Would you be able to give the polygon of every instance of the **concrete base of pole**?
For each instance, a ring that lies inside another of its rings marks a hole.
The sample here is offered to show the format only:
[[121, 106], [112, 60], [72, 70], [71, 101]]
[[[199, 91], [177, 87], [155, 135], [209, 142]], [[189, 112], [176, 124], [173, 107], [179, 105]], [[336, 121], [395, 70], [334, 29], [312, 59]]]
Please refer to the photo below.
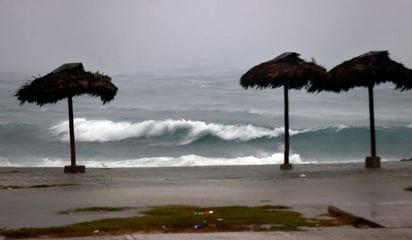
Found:
[[292, 170], [293, 168], [292, 164], [281, 164], [280, 166], [280, 170]]
[[79, 165], [71, 166], [73, 165], [69, 165], [64, 167], [64, 173], [72, 173], [70, 174], [79, 173], [85, 173], [85, 166], [83, 165]]
[[376, 157], [371, 156], [367, 156], [369, 157], [366, 157], [365, 162], [365, 167], [368, 168], [380, 168], [381, 166], [381, 160], [379, 156], [374, 156]]

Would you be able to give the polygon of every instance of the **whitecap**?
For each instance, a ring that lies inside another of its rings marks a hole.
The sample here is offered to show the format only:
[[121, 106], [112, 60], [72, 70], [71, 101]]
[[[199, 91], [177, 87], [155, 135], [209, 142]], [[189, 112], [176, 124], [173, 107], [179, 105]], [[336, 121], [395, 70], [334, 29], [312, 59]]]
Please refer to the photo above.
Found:
[[3, 167], [21, 167], [21, 165], [20, 164], [11, 162], [10, 160], [2, 156], [0, 156], [0, 166]]
[[[153, 157], [133, 159], [113, 161], [105, 161], [104, 165], [110, 168], [146, 167], [172, 167], [195, 166], [224, 166], [247, 165], [263, 165], [282, 164], [284, 160], [284, 156], [283, 153], [275, 153], [275, 154], [263, 156], [246, 156], [231, 158], [207, 157], [196, 155], [186, 155], [178, 157]], [[303, 161], [299, 154], [292, 154], [289, 161], [293, 164], [301, 164], [314, 163], [307, 161]], [[102, 167], [102, 163], [97, 161], [86, 161], [85, 164], [88, 167]]]
[[[278, 137], [284, 133], [284, 128], [277, 128], [271, 129], [262, 127], [254, 126], [250, 124], [246, 125], [229, 125], [214, 123], [207, 123], [202, 121], [184, 120], [186, 119], [176, 120], [171, 119], [163, 120], [149, 120], [135, 123], [131, 122], [115, 122], [108, 120], [88, 120], [84, 118], [77, 118], [74, 120], [76, 141], [87, 142], [101, 142], [118, 141], [130, 138], [143, 138], [158, 137], [170, 134], [173, 134], [177, 131], [182, 130], [186, 131], [181, 144], [187, 144], [197, 140], [205, 136], [210, 135], [214, 136], [226, 141], [237, 141], [246, 142], [251, 140], [265, 137], [270, 138]], [[69, 137], [68, 128], [68, 121], [64, 121], [51, 127], [52, 133], [60, 137], [63, 141], [68, 141]], [[297, 131], [291, 130], [291, 134], [297, 134], [302, 131]]]

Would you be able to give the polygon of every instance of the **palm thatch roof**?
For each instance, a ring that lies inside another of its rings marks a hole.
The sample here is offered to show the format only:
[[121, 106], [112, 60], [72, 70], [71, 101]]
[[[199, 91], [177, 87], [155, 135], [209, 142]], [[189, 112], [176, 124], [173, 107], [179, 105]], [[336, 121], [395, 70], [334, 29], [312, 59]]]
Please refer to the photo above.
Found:
[[412, 71], [401, 64], [390, 59], [388, 51], [371, 51], [354, 58], [353, 58], [338, 65], [329, 71], [330, 79], [326, 84], [315, 85], [318, 90], [330, 90], [338, 92], [343, 91], [347, 91], [352, 88], [359, 87], [372, 87], [378, 84], [388, 82], [393, 82], [397, 89], [408, 90], [412, 88]]
[[307, 62], [298, 57], [300, 54], [293, 52], [285, 52], [274, 59], [255, 66], [248, 71], [241, 77], [240, 84], [245, 88], [251, 87], [262, 88], [275, 88], [287, 85], [290, 88], [299, 90], [304, 87], [308, 87], [312, 81], [318, 78], [327, 78], [327, 73], [325, 69], [314, 62]]
[[103, 103], [110, 101], [115, 97], [118, 88], [112, 83], [110, 77], [97, 72], [95, 73], [85, 71], [83, 67], [82, 63], [67, 63], [69, 64], [64, 64], [53, 71], [42, 77], [37, 78], [25, 84], [19, 89], [17, 91], [15, 95], [22, 105], [24, 102], [35, 103], [41, 106], [48, 103], [55, 103], [60, 100], [67, 98], [84, 94], [88, 94], [93, 96], [100, 97]]

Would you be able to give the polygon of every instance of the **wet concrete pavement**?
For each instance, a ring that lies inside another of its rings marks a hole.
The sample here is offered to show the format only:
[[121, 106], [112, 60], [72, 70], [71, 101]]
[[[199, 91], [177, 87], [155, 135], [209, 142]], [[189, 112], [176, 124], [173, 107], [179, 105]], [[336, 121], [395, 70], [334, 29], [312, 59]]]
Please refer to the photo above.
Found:
[[[348, 212], [371, 220], [385, 226], [385, 229], [360, 229], [349, 227], [311, 229], [305, 232], [235, 233], [180, 234], [136, 234], [121, 236], [100, 237], [100, 239], [412, 239], [412, 192], [403, 189], [412, 185], [412, 162], [384, 162], [381, 169], [365, 169], [362, 164], [314, 165], [297, 165], [293, 171], [280, 171], [277, 166], [200, 167], [190, 168], [134, 169], [88, 169], [86, 174], [78, 175], [63, 175], [61, 169], [15, 169], [1, 169], [0, 180], [2, 185], [67, 184], [79, 184], [70, 186], [39, 189], [0, 190], [0, 228], [12, 228], [62, 225], [94, 219], [133, 215], [137, 212], [128, 212], [63, 216], [56, 213], [59, 211], [79, 207], [102, 206], [130, 206], [141, 208], [155, 205], [182, 204], [205, 206], [232, 205], [258, 205], [271, 204], [290, 206], [308, 216], [317, 216], [326, 212], [330, 204]], [[83, 239], [96, 239], [91, 237]]]

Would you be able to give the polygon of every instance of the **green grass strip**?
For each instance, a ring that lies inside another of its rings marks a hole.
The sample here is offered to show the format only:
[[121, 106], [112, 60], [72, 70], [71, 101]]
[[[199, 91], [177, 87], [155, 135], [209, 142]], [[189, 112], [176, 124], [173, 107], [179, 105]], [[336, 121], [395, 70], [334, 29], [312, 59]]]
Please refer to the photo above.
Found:
[[304, 227], [312, 227], [339, 226], [343, 224], [335, 219], [309, 219], [305, 218], [299, 213], [284, 207], [270, 206], [249, 207], [245, 206], [214, 207], [202, 208], [194, 206], [163, 206], [161, 207], [155, 207], [150, 210], [143, 212], [144, 216], [140, 216], [125, 218], [117, 218], [107, 219], [85, 222], [59, 227], [35, 228], [7, 229], [0, 230], [0, 234], [8, 238], [32, 238], [93, 236], [123, 234], [138, 232], [146, 233], [155, 232], [173, 233], [180, 232], [214, 232], [237, 231], [296, 231], [300, 230]]

